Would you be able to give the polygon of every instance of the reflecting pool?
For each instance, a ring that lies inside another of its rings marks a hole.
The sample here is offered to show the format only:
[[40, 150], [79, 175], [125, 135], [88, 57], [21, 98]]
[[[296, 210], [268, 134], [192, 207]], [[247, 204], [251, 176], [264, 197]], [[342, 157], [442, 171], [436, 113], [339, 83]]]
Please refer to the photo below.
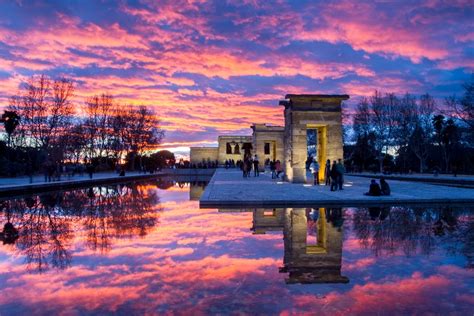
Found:
[[473, 315], [474, 309], [474, 206], [440, 206], [435, 208], [419, 207], [225, 209], [199, 209], [198, 198], [206, 186], [206, 181], [178, 182], [168, 179], [152, 182], [97, 187], [23, 197], [0, 201], [0, 315], [22, 314], [215, 314], [400, 314]]

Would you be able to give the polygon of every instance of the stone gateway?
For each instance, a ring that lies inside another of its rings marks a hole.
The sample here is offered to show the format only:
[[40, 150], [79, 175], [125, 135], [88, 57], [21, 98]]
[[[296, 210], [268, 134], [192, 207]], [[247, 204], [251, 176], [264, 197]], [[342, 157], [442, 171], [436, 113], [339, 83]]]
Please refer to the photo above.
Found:
[[342, 118], [341, 113], [342, 101], [350, 99], [348, 95], [298, 94], [288, 94], [279, 104], [285, 107], [284, 112], [285, 125], [282, 127], [263, 124], [255, 124], [251, 126], [253, 136], [218, 136], [218, 148], [206, 147], [191, 147], [190, 160], [192, 164], [197, 164], [207, 160], [216, 161], [223, 165], [226, 160], [243, 160], [246, 156], [253, 157], [256, 153], [263, 169], [265, 162], [280, 160], [284, 167], [286, 180], [296, 183], [305, 183], [307, 163], [309, 155], [318, 161], [320, 166], [319, 176], [320, 180], [324, 180], [324, 168], [326, 160], [332, 161], [343, 158], [342, 128]]

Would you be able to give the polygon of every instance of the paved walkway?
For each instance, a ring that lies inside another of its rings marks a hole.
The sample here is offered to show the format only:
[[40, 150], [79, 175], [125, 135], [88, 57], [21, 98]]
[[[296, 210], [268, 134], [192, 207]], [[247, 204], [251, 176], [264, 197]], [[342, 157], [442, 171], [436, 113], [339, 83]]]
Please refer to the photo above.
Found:
[[383, 176], [387, 179], [395, 180], [420, 182], [441, 184], [453, 186], [463, 187], [474, 188], [474, 175], [459, 175], [455, 177], [451, 174], [442, 174], [435, 176], [432, 174], [409, 174], [411, 175], [404, 174], [402, 175], [398, 174], [394, 174], [386, 175], [379, 173], [376, 174], [372, 173], [355, 173], [350, 175], [359, 177], [374, 178], [379, 178]]
[[244, 206], [267, 207], [302, 206], [329, 206], [336, 205], [345, 206], [414, 204], [421, 203], [425, 204], [450, 203], [474, 203], [474, 190], [465, 188], [456, 188], [422, 183], [395, 181], [389, 181], [392, 192], [391, 196], [374, 197], [366, 196], [362, 193], [367, 192], [370, 180], [366, 178], [347, 176], [345, 178], [344, 190], [331, 192], [327, 186], [314, 186], [302, 184], [296, 184], [274, 180], [272, 180], [270, 174], [266, 173], [257, 178], [243, 178], [240, 171], [218, 169], [211, 180], [200, 200], [201, 207], [233, 207]]
[[[33, 181], [31, 182], [29, 177], [21, 176], [23, 177], [9, 178], [0, 178], [0, 188], [8, 187], [21, 186], [33, 184], [46, 184], [86, 180], [90, 179], [88, 174], [84, 173], [82, 176], [77, 174], [73, 177], [69, 177], [66, 175], [61, 176], [61, 180], [59, 181], [45, 182], [44, 175], [37, 175], [33, 176]], [[114, 172], [103, 172], [99, 173], [93, 173], [93, 179], [109, 179], [113, 177], [118, 177], [118, 174]], [[129, 176], [135, 176], [141, 174], [137, 172], [127, 172], [126, 175]]]

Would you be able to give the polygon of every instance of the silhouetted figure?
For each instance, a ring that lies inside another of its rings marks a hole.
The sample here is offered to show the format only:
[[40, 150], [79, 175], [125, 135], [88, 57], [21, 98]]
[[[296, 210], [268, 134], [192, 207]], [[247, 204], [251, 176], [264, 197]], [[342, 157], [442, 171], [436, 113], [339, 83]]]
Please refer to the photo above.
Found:
[[259, 161], [257, 155], [255, 155], [253, 160], [254, 176], [254, 177], [258, 177], [259, 175]]
[[272, 179], [276, 178], [276, 172], [275, 161], [271, 160], [273, 161], [270, 161], [270, 168], [272, 176]]
[[344, 180], [343, 178], [345, 171], [345, 169], [341, 159], [338, 159], [338, 163], [336, 164], [337, 176], [337, 183], [339, 190], [343, 190], [343, 184]]
[[381, 195], [384, 195], [389, 196], [391, 193], [390, 187], [386, 181], [384, 177], [381, 177], [380, 181]]
[[330, 185], [331, 183], [331, 164], [329, 159], [327, 159], [325, 166], [325, 185]]
[[379, 185], [374, 178], [373, 180], [372, 178], [368, 193], [367, 191], [364, 195], [373, 196], [380, 196], [381, 194], [381, 190]]
[[94, 166], [92, 164], [88, 164], [86, 168], [87, 172], [89, 175], [90, 179], [94, 178], [93, 177], [94, 170]]
[[338, 178], [338, 173], [336, 165], [337, 164], [336, 161], [333, 161], [333, 162], [330, 173], [331, 181], [330, 185], [331, 191], [336, 191], [338, 186], [337, 180]]

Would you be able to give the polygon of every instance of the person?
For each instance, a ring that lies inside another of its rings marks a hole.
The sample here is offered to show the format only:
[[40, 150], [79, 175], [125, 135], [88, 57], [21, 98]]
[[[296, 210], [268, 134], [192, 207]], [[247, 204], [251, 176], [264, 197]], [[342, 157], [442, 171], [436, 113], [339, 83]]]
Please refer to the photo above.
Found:
[[331, 183], [331, 176], [330, 178], [331, 170], [331, 166], [330, 159], [327, 159], [325, 167], [325, 185], [330, 185]]
[[334, 160], [331, 168], [330, 175], [331, 179], [330, 186], [331, 191], [336, 191], [338, 187], [337, 178], [338, 180], [338, 173], [336, 165], [337, 165], [336, 161]]
[[314, 180], [313, 184], [315, 185], [319, 185], [319, 168], [320, 170], [319, 164], [313, 157], [311, 162], [309, 168], [312, 174], [313, 174]]
[[92, 179], [93, 177], [94, 169], [94, 165], [93, 167], [92, 163], [88, 163], [90, 164], [87, 164], [86, 168], [88, 175], [89, 173], [89, 178]]
[[390, 187], [383, 176], [382, 178], [381, 176], [380, 181], [381, 195], [384, 195], [389, 196], [391, 193]]
[[257, 155], [255, 155], [253, 161], [254, 173], [254, 177], [258, 177], [259, 175], [259, 163]]
[[367, 191], [364, 195], [373, 196], [380, 196], [381, 194], [381, 190], [379, 185], [374, 178], [373, 180], [372, 178], [368, 193]]
[[280, 162], [280, 160], [277, 160], [275, 164], [276, 174], [276, 178], [280, 179], [279, 178], [280, 173], [284, 170], [283, 169], [282, 166]]
[[276, 164], [274, 160], [271, 160], [270, 163], [270, 168], [272, 176], [272, 179], [276, 178], [276, 169], [275, 164]]
[[337, 176], [337, 184], [339, 188], [339, 190], [343, 190], [343, 177], [345, 170], [344, 166], [341, 159], [338, 159], [338, 163], [336, 164]]

